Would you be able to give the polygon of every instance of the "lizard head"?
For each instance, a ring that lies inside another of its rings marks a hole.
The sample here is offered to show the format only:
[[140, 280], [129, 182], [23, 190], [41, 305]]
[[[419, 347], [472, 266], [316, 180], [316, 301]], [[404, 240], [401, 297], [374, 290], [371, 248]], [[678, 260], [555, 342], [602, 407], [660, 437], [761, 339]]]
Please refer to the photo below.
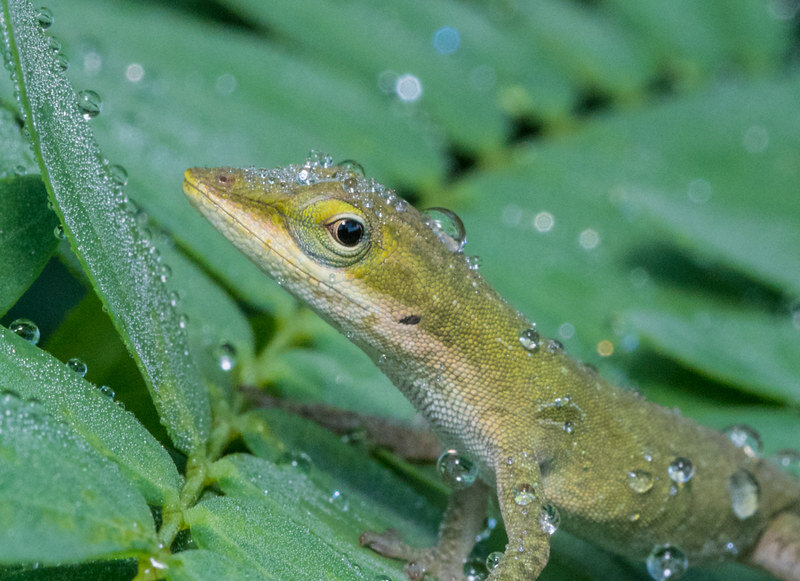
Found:
[[460, 250], [460, 240], [444, 231], [439, 222], [413, 208], [391, 190], [363, 176], [352, 167], [308, 163], [276, 169], [192, 168], [185, 172], [184, 190], [193, 205], [217, 228], [266, 273], [357, 342], [380, 350], [386, 336], [420, 330], [428, 324], [446, 325], [454, 309], [467, 309], [471, 294], [490, 292]]

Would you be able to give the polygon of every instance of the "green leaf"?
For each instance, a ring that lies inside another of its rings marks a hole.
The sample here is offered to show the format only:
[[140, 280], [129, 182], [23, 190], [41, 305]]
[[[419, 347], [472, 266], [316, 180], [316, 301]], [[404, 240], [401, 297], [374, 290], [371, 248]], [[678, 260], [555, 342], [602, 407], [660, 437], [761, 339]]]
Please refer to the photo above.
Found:
[[28, 173], [38, 171], [38, 167], [34, 159], [27, 140], [21, 135], [22, 124], [15, 111], [0, 98], [0, 178], [5, 178], [14, 175], [18, 176]]
[[47, 206], [45, 189], [38, 175], [21, 178], [8, 178], [0, 179], [0, 270], [4, 274], [0, 279], [0, 317], [8, 311], [41, 272], [55, 248], [57, 241], [53, 232], [58, 222], [56, 217]]
[[166, 577], [167, 581], [217, 581], [221, 580], [232, 581], [259, 581], [263, 578], [243, 562], [234, 560], [222, 554], [201, 549], [184, 551], [176, 554], [169, 559]]
[[36, 398], [52, 417], [68, 425], [100, 454], [116, 463], [123, 474], [134, 482], [146, 499], [153, 504], [162, 504], [168, 498], [176, 499], [182, 479], [168, 453], [133, 416], [65, 365], [6, 329], [0, 328], [0, 374], [3, 378], [2, 387], [14, 391], [25, 398]]
[[78, 579], [82, 581], [106, 581], [119, 579], [127, 581], [135, 577], [137, 570], [137, 562], [132, 559], [120, 561], [106, 561], [92, 562], [75, 565], [66, 565], [50, 567], [42, 566], [36, 563], [28, 566], [0, 567], [0, 577], [5, 581], [74, 581]]
[[[243, 416], [238, 427], [247, 446], [256, 455], [272, 462], [285, 461], [284, 452], [288, 451], [291, 456], [305, 455], [317, 469], [312, 474], [316, 482], [326, 491], [340, 490], [345, 496], [368, 501], [358, 503], [360, 513], [372, 521], [396, 528], [411, 538], [423, 538], [437, 528], [443, 506], [442, 486], [427, 491], [427, 498], [421, 495], [405, 477], [399, 476], [398, 472], [369, 458], [363, 449], [346, 443], [340, 438], [312, 422], [278, 410], [263, 409], [250, 412]], [[431, 482], [423, 476], [412, 472], [407, 475], [414, 480]], [[414, 507], [413, 515], [409, 515], [409, 507]], [[427, 539], [433, 545], [433, 536]]]
[[[723, 190], [723, 195], [707, 204], [695, 204], [688, 201], [676, 201], [667, 197], [643, 196], [636, 200], [654, 221], [670, 232], [678, 242], [709, 258], [717, 260], [758, 278], [778, 290], [800, 296], [800, 257], [797, 251], [800, 246], [800, 202], [795, 199], [779, 208], [762, 203], [762, 197], [748, 196], [733, 196]], [[798, 202], [794, 208], [789, 207], [792, 201]], [[703, 184], [703, 188], [711, 188], [710, 184]]]
[[[228, 496], [204, 500], [186, 512], [186, 519], [191, 528], [193, 539], [199, 547], [219, 553], [240, 565], [249, 569], [261, 579], [300, 579], [319, 578], [348, 581], [356, 579], [374, 580], [374, 569], [362, 570], [361, 565], [329, 544], [330, 540], [321, 538], [310, 532], [306, 526], [292, 519], [289, 514], [267, 498], [240, 498]], [[391, 569], [387, 566], [383, 571], [392, 571], [393, 576], [400, 576], [399, 568]], [[366, 554], [368, 549], [359, 549]]]
[[132, 484], [122, 475], [114, 464], [101, 456], [80, 436], [67, 426], [50, 418], [43, 406], [7, 394], [0, 397], [0, 509], [3, 525], [0, 529], [0, 563], [38, 562], [44, 564], [73, 563], [96, 558], [109, 558], [142, 554], [155, 549], [156, 541], [153, 520], [145, 500]]
[[794, 405], [800, 404], [800, 351], [797, 346], [798, 331], [787, 318], [780, 319], [766, 314], [726, 310], [709, 307], [692, 311], [677, 311], [633, 310], [626, 312], [625, 318], [644, 339], [664, 353], [703, 374], [760, 396]]
[[158, 280], [162, 273], [149, 235], [138, 227], [133, 214], [123, 208], [124, 197], [96, 143], [71, 86], [57, 64], [56, 57], [38, 23], [35, 11], [29, 1], [17, 0], [3, 2], [2, 23], [27, 124], [49, 195], [72, 247], [120, 333], [140, 366], [160, 415], [176, 446], [187, 453], [203, 445], [210, 429], [209, 404], [199, 374], [188, 356], [187, 340], [176, 311], [171, 305], [166, 286]]

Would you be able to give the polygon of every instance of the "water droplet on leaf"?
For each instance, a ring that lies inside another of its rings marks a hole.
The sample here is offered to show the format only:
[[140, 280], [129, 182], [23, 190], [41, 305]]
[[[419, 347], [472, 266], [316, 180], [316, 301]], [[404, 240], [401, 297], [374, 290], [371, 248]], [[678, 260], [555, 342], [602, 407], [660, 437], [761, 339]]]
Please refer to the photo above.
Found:
[[104, 395], [108, 397], [113, 399], [115, 397], [115, 393], [113, 389], [106, 385], [102, 385], [97, 389]]
[[785, 449], [787, 450], [782, 450], [776, 453], [773, 459], [778, 465], [780, 467], [794, 477], [800, 479], [800, 451], [792, 449]]
[[128, 175], [127, 171], [122, 165], [113, 164], [108, 166], [109, 175], [114, 183], [123, 188], [128, 182]]
[[82, 377], [86, 375], [88, 368], [85, 362], [78, 358], [72, 358], [67, 361], [66, 365], [75, 373]]
[[10, 330], [32, 345], [37, 345], [40, 338], [40, 332], [38, 327], [32, 320], [21, 318], [13, 321], [9, 326]]
[[101, 113], [103, 104], [100, 95], [92, 90], [82, 90], [77, 94], [78, 106], [83, 115], [84, 119], [88, 120], [95, 117]]
[[52, 12], [49, 8], [45, 7], [39, 7], [36, 12], [36, 17], [38, 22], [41, 29], [45, 30], [49, 28], [53, 25], [54, 21], [54, 16]]
[[232, 344], [225, 342], [218, 346], [215, 353], [218, 365], [222, 371], [229, 372], [235, 367], [237, 354], [235, 348]]

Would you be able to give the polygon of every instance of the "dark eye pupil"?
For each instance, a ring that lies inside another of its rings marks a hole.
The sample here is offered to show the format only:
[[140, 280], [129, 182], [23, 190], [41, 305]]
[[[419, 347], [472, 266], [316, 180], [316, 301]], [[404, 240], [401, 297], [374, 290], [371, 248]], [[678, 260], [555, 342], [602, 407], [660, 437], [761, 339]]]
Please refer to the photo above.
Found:
[[364, 233], [364, 226], [359, 222], [352, 219], [346, 219], [339, 222], [336, 228], [336, 236], [339, 242], [346, 246], [356, 246], [361, 240]]

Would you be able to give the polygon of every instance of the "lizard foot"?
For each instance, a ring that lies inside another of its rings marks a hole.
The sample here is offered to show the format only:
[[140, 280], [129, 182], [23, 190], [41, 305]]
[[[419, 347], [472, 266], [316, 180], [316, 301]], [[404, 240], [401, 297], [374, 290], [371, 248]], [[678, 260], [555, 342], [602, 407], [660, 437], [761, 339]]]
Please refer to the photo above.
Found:
[[462, 581], [465, 577], [463, 571], [464, 563], [462, 558], [452, 559], [453, 555], [441, 552], [438, 547], [423, 549], [411, 547], [402, 541], [397, 531], [393, 529], [389, 529], [380, 534], [369, 530], [362, 534], [359, 539], [360, 545], [368, 547], [383, 556], [406, 561], [404, 572], [411, 581], [420, 581], [425, 578], [436, 579], [440, 581]]

